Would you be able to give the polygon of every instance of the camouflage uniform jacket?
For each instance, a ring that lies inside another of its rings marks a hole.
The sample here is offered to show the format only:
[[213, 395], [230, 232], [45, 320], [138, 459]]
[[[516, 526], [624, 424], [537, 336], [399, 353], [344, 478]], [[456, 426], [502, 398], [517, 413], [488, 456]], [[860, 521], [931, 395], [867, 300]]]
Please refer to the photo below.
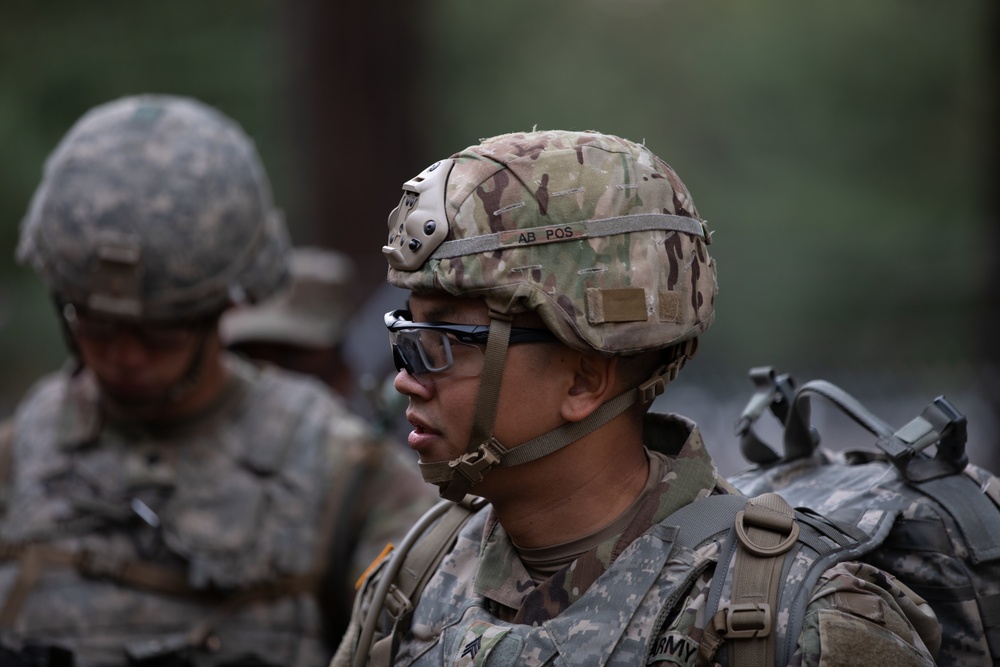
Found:
[[[88, 371], [58, 373], [39, 382], [16, 412], [12, 487], [8, 512], [0, 525], [5, 561], [0, 567], [0, 604], [11, 605], [17, 587], [27, 585], [26, 595], [2, 628], [4, 643], [16, 647], [29, 642], [72, 650], [77, 666], [126, 664], [126, 651], [165, 651], [175, 645], [193, 661], [156, 664], [321, 666], [330, 658], [315, 598], [317, 573], [329, 563], [337, 591], [349, 580], [430, 503], [425, 485], [406, 463], [366, 438], [366, 426], [317, 382], [226, 356], [231, 382], [217, 403], [202, 414], [157, 430], [139, 424], [116, 422], [102, 415], [95, 381]], [[175, 576], [157, 588], [125, 580], [122, 571], [140, 571], [147, 565]], [[351, 540], [340, 562], [330, 560], [339, 540]], [[366, 483], [343, 489], [336, 486], [354, 478]], [[191, 632], [199, 622], [204, 624], [197, 642]], [[279, 589], [289, 581], [298, 581], [295, 590]], [[340, 508], [352, 511], [350, 515], [332, 517]], [[252, 590], [253, 599], [232, 602]], [[371, 465], [370, 475], [352, 474]], [[279, 590], [269, 595], [266, 587], [277, 584]], [[76, 554], [69, 562], [58, 554]]]
[[[466, 526], [419, 598], [409, 632], [403, 637], [395, 662], [400, 665], [630, 665], [653, 664], [694, 665], [705, 623], [704, 610], [720, 544], [714, 540], [696, 551], [671, 544], [675, 529], [661, 522], [675, 510], [708, 494], [735, 493], [717, 474], [694, 424], [678, 416], [649, 416], [646, 428], [648, 446], [667, 455], [667, 469], [660, 482], [646, 498], [633, 524], [539, 584], [530, 578], [513, 545], [489, 506], [479, 511]], [[896, 602], [901, 593], [875, 569], [846, 563], [825, 571], [805, 612], [807, 618], [792, 665], [856, 664], [858, 644], [864, 643], [872, 664], [929, 665], [934, 663]], [[356, 602], [355, 622], [378, 578], [378, 571], [365, 582], [364, 596]], [[798, 557], [788, 572], [789, 578], [801, 575]], [[778, 622], [787, 622], [788, 610], [779, 614]]]

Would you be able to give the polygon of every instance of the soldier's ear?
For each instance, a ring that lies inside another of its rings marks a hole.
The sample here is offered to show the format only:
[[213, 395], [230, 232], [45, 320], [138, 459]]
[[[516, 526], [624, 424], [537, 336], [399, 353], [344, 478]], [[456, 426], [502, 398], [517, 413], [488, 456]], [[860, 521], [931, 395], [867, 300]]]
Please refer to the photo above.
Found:
[[573, 381], [563, 401], [561, 416], [567, 421], [574, 422], [582, 420], [615, 395], [616, 373], [618, 357], [610, 357], [580, 352], [575, 363]]

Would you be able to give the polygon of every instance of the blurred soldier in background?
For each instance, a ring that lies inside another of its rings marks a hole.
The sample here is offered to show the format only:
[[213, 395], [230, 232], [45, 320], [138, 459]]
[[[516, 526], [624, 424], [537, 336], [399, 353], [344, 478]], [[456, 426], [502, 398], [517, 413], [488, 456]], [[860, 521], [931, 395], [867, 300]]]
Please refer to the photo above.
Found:
[[225, 347], [249, 358], [267, 362], [300, 373], [316, 376], [344, 398], [353, 393], [354, 378], [351, 369], [342, 357], [341, 342], [356, 306], [355, 267], [351, 258], [341, 252], [315, 247], [300, 247], [292, 250], [290, 288], [261, 303], [231, 309], [224, 314], [220, 323], [220, 334]]
[[0, 638], [7, 664], [146, 665], [324, 665], [339, 634], [356, 575], [425, 506], [423, 485], [394, 452], [369, 438], [366, 425], [316, 380], [252, 365], [224, 351], [217, 329], [220, 314], [233, 304], [265, 300], [288, 281], [287, 234], [253, 143], [232, 120], [193, 99], [140, 95], [98, 106], [78, 121], [52, 153], [23, 224], [17, 257], [36, 271], [49, 288], [73, 355], [71, 365], [36, 384], [15, 413], [10, 450], [11, 477], [7, 512], [0, 525]]

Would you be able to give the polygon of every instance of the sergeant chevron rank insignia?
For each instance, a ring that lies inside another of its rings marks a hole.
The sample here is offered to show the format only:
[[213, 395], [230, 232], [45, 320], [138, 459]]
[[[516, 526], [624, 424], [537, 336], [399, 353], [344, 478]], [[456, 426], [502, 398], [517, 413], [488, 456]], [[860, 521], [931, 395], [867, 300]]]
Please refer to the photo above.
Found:
[[492, 650], [511, 629], [494, 625], [481, 621], [475, 621], [468, 628], [457, 645], [457, 657], [452, 664], [456, 667], [477, 667], [485, 665]]

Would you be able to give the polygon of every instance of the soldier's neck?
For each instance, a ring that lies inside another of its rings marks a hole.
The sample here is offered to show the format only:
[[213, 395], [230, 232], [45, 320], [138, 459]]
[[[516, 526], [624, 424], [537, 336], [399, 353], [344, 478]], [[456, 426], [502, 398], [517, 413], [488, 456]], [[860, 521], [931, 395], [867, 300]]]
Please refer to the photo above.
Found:
[[516, 467], [501, 470], [510, 475], [510, 482], [504, 485], [506, 493], [491, 494], [491, 500], [498, 518], [513, 542], [522, 548], [535, 549], [564, 544], [594, 533], [613, 522], [640, 496], [649, 476], [649, 463], [641, 439], [631, 429], [609, 428], [614, 421], [583, 439], [525, 467], [523, 471]]

